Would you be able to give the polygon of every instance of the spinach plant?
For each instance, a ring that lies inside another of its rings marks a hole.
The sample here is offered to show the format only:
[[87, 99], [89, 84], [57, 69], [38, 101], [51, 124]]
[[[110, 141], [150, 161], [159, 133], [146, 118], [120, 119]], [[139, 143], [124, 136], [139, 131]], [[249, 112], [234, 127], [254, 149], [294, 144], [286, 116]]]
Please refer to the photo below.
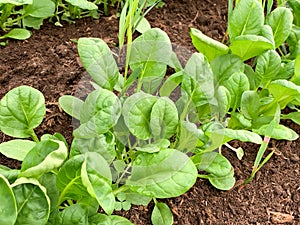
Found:
[[[92, 84], [95, 89], [83, 99], [68, 95], [60, 97], [59, 102], [64, 111], [79, 121], [80, 125], [73, 131], [74, 139], [70, 148], [70, 157], [75, 157], [92, 152], [96, 152], [104, 158], [111, 169], [110, 187], [107, 191], [115, 196], [115, 209], [129, 209], [131, 204], [148, 204], [150, 200], [154, 200], [155, 206], [152, 216], [152, 224], [161, 224], [157, 221], [170, 221], [166, 224], [172, 224], [172, 214], [166, 205], [157, 201], [157, 198], [171, 198], [182, 194], [194, 185], [197, 177], [208, 179], [214, 186], [222, 190], [228, 190], [232, 188], [235, 182], [233, 169], [229, 161], [218, 151], [218, 147], [234, 139], [262, 144], [261, 136], [250, 131], [239, 129], [231, 129], [224, 126], [218, 118], [224, 118], [230, 107], [230, 92], [224, 87], [214, 85], [213, 72], [206, 57], [200, 53], [193, 54], [184, 67], [180, 63], [165, 32], [157, 28], [153, 28], [146, 31], [131, 43], [131, 52], [127, 59], [130, 73], [125, 77], [121, 75], [116, 60], [105, 42], [97, 38], [79, 38], [78, 43], [78, 51], [82, 63], [93, 80]], [[165, 79], [168, 66], [173, 68], [176, 72]]]
[[[111, 214], [114, 208], [115, 199], [111, 189], [111, 171], [107, 162], [98, 152], [89, 152], [69, 158], [68, 144], [60, 133], [51, 134], [45, 134], [39, 139], [33, 130], [42, 122], [46, 109], [43, 95], [36, 89], [26, 86], [20, 86], [8, 92], [0, 102], [0, 129], [5, 134], [17, 138], [0, 144], [0, 152], [8, 157], [22, 161], [21, 169], [13, 170], [0, 165], [1, 209], [0, 221], [2, 225], [19, 224], [72, 224], [131, 224], [127, 219]], [[106, 214], [97, 213], [100, 203]], [[30, 137], [33, 141], [26, 139]]]
[[[239, 129], [251, 131], [265, 137], [257, 156], [251, 177], [245, 182], [248, 183], [259, 169], [272, 156], [272, 152], [260, 163], [263, 155], [271, 138], [289, 140], [294, 140], [299, 137], [294, 131], [280, 124], [280, 118], [285, 119], [289, 118], [292, 119], [298, 112], [280, 116], [280, 111], [288, 106], [296, 110], [299, 105], [300, 89], [298, 85], [298, 45], [299, 35], [297, 35], [297, 29], [293, 23], [293, 15], [290, 9], [285, 7], [277, 7], [272, 11], [268, 12], [266, 18], [264, 12], [264, 4], [256, 0], [239, 0], [233, 10], [233, 3], [229, 1], [228, 33], [229, 37], [229, 45], [220, 42], [212, 39], [195, 28], [191, 28], [191, 35], [194, 46], [207, 57], [212, 68], [215, 85], [221, 87], [227, 91], [230, 100], [227, 118], [219, 118], [219, 122], [231, 129]], [[285, 44], [289, 44], [291, 52], [286, 52]]]

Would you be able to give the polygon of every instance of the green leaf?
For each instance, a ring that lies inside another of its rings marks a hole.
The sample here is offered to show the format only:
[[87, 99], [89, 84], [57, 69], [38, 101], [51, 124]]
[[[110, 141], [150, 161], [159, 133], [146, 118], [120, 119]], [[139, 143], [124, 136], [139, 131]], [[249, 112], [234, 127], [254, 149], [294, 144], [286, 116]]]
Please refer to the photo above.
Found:
[[154, 96], [141, 92], [134, 94], [126, 99], [123, 105], [123, 114], [125, 123], [128, 128], [132, 134], [141, 139], [145, 140], [151, 137], [150, 122], [151, 111], [154, 104], [157, 100], [158, 99]]
[[254, 35], [259, 34], [264, 24], [264, 14], [261, 3], [258, 2], [260, 1], [254, 0], [240, 0], [229, 18], [228, 25], [228, 31], [230, 39], [236, 38], [237, 37], [243, 35], [253, 34]]
[[102, 40], [97, 38], [80, 38], [78, 41], [78, 50], [81, 61], [84, 67], [90, 75], [100, 87], [110, 90], [114, 90], [113, 89], [117, 82], [119, 77], [119, 70], [115, 60], [109, 48], [106, 43]]
[[48, 196], [45, 188], [35, 179], [30, 178], [30, 179], [22, 177], [17, 180], [12, 184], [12, 188], [14, 193], [17, 204], [18, 216], [15, 225], [22, 225], [26, 224], [37, 225], [45, 225], [48, 220], [50, 212], [50, 200]]
[[232, 172], [225, 176], [220, 177], [213, 174], [209, 174], [208, 177], [209, 180], [212, 185], [216, 188], [220, 190], [225, 190], [223, 191], [229, 190], [233, 188], [235, 183], [234, 173], [232, 169]]
[[36, 143], [32, 141], [26, 140], [19, 140], [15, 139], [17, 140], [13, 140], [1, 143], [0, 146], [0, 152], [4, 155], [9, 158], [15, 159], [20, 161], [24, 161], [23, 160], [29, 151], [34, 147]]
[[217, 90], [216, 91], [216, 96], [215, 96], [218, 102], [218, 105], [216, 111], [219, 115], [220, 118], [226, 117], [225, 116], [229, 110], [231, 102], [231, 95], [227, 88], [226, 88], [223, 86], [219, 86]]
[[26, 16], [23, 20], [24, 27], [28, 27], [33, 28], [38, 30], [43, 24], [44, 18], [39, 18], [30, 16]]
[[97, 10], [98, 8], [99, 7], [95, 4], [86, 0], [67, 0], [65, 1], [71, 4], [71, 5], [76, 6], [82, 9], [91, 11], [92, 10]]
[[282, 119], [289, 119], [298, 124], [299, 126], [300, 124], [300, 112], [292, 112], [286, 115], [282, 115]]
[[236, 72], [244, 72], [244, 64], [242, 60], [236, 55], [231, 54], [227, 54], [215, 58], [211, 63], [211, 67], [217, 82], [220, 83], [224, 83], [222, 82], [230, 78], [231, 75]]
[[197, 50], [202, 53], [206, 56], [209, 62], [210, 62], [217, 57], [221, 55], [227, 54], [229, 52], [229, 48], [225, 45], [203, 34], [200, 30], [193, 28], [191, 28], [190, 33], [192, 40], [193, 45], [194, 45]]
[[123, 217], [115, 215], [109, 215], [99, 214], [99, 213], [89, 218], [89, 224], [92, 225], [134, 225], [130, 221]]
[[92, 138], [87, 139], [79, 138], [74, 138], [71, 146], [70, 155], [71, 157], [76, 155], [83, 154], [87, 152], [96, 152], [106, 159], [107, 162], [110, 163], [113, 161], [116, 155], [115, 148], [115, 140], [114, 135], [110, 134], [112, 133], [106, 133], [108, 134], [103, 135], [105, 134], [98, 135]]
[[89, 152], [85, 154], [85, 160], [82, 166], [81, 175], [83, 184], [87, 189], [88, 193], [93, 197], [97, 199], [98, 202], [105, 212], [110, 215], [113, 212], [115, 204], [115, 197], [112, 191], [112, 177], [109, 165], [104, 158], [100, 155], [94, 152]]
[[8, 167], [1, 165], [0, 166], [0, 174], [2, 175], [11, 183], [13, 182], [17, 179], [20, 172], [20, 170], [16, 169], [12, 169]]
[[[152, 199], [151, 197], [139, 194], [130, 190], [126, 190], [126, 191], [121, 192], [119, 196], [118, 194], [118, 199], [121, 201], [126, 201], [128, 203], [136, 205], [140, 205], [147, 206], [150, 202]], [[120, 197], [120, 196], [124, 198], [123, 199], [121, 198]]]
[[57, 187], [61, 194], [60, 195], [58, 201], [58, 205], [59, 205], [64, 201], [70, 199], [76, 200], [79, 199], [86, 198], [90, 197], [89, 193], [88, 193], [86, 188], [83, 184], [81, 174], [82, 166], [85, 159], [84, 155], [78, 155], [73, 157], [66, 161], [60, 169], [57, 176]]
[[136, 150], [143, 152], [152, 153], [160, 151], [162, 149], [168, 148], [170, 145], [170, 141], [167, 139], [160, 139], [159, 141], [153, 142], [154, 143], [144, 145], [140, 147], [139, 145], [139, 147], [135, 147]]
[[274, 50], [269, 50], [263, 54], [259, 55], [257, 59], [256, 69], [255, 70], [256, 74], [259, 78], [263, 84], [267, 84], [273, 80], [278, 79], [277, 76], [278, 72], [279, 73], [281, 66], [281, 59], [278, 53]]
[[[291, 129], [280, 124], [276, 124], [272, 131], [272, 134], [270, 138], [272, 138], [278, 140], [287, 140], [291, 141], [295, 140], [299, 137], [297, 133]], [[261, 135], [265, 135], [266, 129], [267, 131], [268, 124], [262, 126], [258, 129], [253, 129], [253, 132], [257, 133]]]
[[159, 92], [160, 96], [164, 96], [169, 97], [173, 91], [177, 88], [182, 81], [183, 77], [183, 72], [181, 71], [178, 72], [168, 77], [166, 81], [163, 83], [162, 87], [161, 87]]
[[207, 152], [203, 153], [200, 153], [193, 156], [192, 159], [194, 163], [197, 167], [199, 170], [208, 172], [209, 173], [220, 177], [228, 175], [231, 171], [232, 170], [232, 166], [228, 160], [223, 156], [219, 153], [215, 152]]
[[225, 130], [225, 134], [226, 138], [230, 138], [232, 140], [238, 140], [244, 142], [250, 142], [258, 144], [261, 144], [262, 140], [260, 136], [255, 133], [245, 130], [234, 130], [227, 128]]
[[300, 4], [299, 0], [287, 0], [288, 4], [292, 9], [294, 16], [294, 24], [298, 26], [300, 26]]
[[277, 80], [273, 81], [269, 84], [268, 89], [270, 93], [274, 98], [274, 101], [279, 103], [281, 109], [285, 108], [287, 104], [295, 100], [295, 97], [299, 97], [300, 95], [300, 88], [299, 86], [294, 84], [293, 82], [285, 80]]
[[130, 187], [132, 191], [145, 195], [158, 198], [169, 198], [178, 196], [184, 193], [192, 187], [196, 181], [197, 175], [197, 169], [191, 160], [183, 153], [174, 149], [163, 149], [156, 153], [148, 154], [150, 153], [143, 153], [139, 154], [133, 163], [132, 168], [132, 173], [130, 177], [125, 183]]
[[170, 61], [171, 56], [172, 52], [172, 48], [170, 40], [168, 36], [165, 32], [158, 28], [153, 28], [148, 30], [132, 42], [131, 51], [129, 62], [130, 65], [138, 63], [138, 64], [143, 63], [153, 62], [160, 63], [167, 65]]
[[147, 19], [144, 17], [142, 17], [140, 21], [138, 23], [136, 29], [138, 32], [142, 34], [151, 29], [151, 26]]
[[98, 89], [90, 93], [86, 99], [82, 107], [80, 114], [80, 121], [81, 125], [73, 133], [75, 137], [80, 138], [92, 138], [98, 135], [103, 134], [109, 131], [117, 122], [121, 114], [121, 103], [117, 96], [112, 92], [105, 89]]
[[156, 140], [161, 139], [167, 139], [174, 135], [177, 128], [178, 120], [178, 116], [177, 109], [175, 105], [169, 98], [165, 97], [160, 97], [154, 104], [151, 111], [150, 120], [150, 128], [152, 135]]
[[170, 209], [167, 204], [161, 202], [157, 202], [154, 207], [151, 217], [151, 221], [153, 225], [172, 225], [173, 223], [173, 215]]
[[265, 24], [262, 29], [261, 32], [261, 36], [262, 36], [269, 40], [270, 42], [271, 44], [272, 42], [273, 48], [274, 50], [275, 48], [275, 42], [272, 29], [270, 26]]
[[253, 119], [258, 117], [260, 110], [261, 105], [259, 96], [257, 92], [255, 91], [245, 91], [242, 95], [241, 100], [241, 104], [240, 108], [243, 115], [248, 119]]
[[24, 40], [28, 39], [31, 35], [31, 32], [23, 28], [15, 28], [13, 29], [6, 34], [4, 36], [8, 38], [20, 40]]
[[49, 0], [33, 0], [32, 3], [32, 4], [26, 6], [25, 9], [25, 15], [29, 15], [33, 17], [40, 18], [46, 18], [50, 17], [54, 14], [55, 10], [55, 4], [53, 1]]
[[66, 207], [61, 213], [60, 211], [59, 220], [59, 224], [68, 225], [75, 225], [73, 224], [80, 225], [87, 225], [88, 223], [88, 217], [87, 210], [80, 205], [78, 204], [73, 204], [73, 205]]
[[0, 128], [2, 132], [10, 136], [20, 138], [25, 138], [30, 137], [33, 132], [33, 129], [40, 125], [46, 112], [45, 101], [42, 93], [35, 89], [31, 87], [27, 86], [21, 86], [11, 90], [4, 96], [0, 102]]
[[270, 13], [266, 18], [266, 24], [267, 24], [272, 28], [275, 42], [275, 48], [278, 48], [288, 37], [291, 31], [293, 22], [293, 15], [289, 8], [283, 7], [278, 7]]
[[196, 107], [206, 104], [214, 97], [214, 84], [213, 73], [207, 60], [203, 54], [199, 53], [194, 53], [188, 61], [184, 69], [184, 74], [182, 84], [182, 88], [192, 99], [195, 106]]
[[253, 35], [243, 35], [237, 37], [233, 39], [231, 44], [230, 47], [231, 53], [238, 55], [243, 61], [245, 61], [261, 54], [268, 50], [273, 49], [273, 44], [267, 39], [261, 36]]
[[187, 153], [188, 152], [194, 152], [195, 148], [199, 145], [201, 145], [202, 142], [205, 138], [204, 132], [200, 129], [198, 129], [196, 125], [193, 123], [186, 121], [182, 121], [180, 128], [179, 139], [178, 143], [176, 147], [177, 150]]
[[51, 211], [53, 211], [57, 210], [57, 204], [59, 196], [60, 193], [56, 187], [56, 174], [52, 173], [44, 173], [39, 179], [40, 184], [46, 188], [47, 190], [47, 194], [50, 200], [50, 205]]
[[70, 95], [64, 95], [59, 98], [59, 104], [64, 111], [69, 115], [79, 120], [80, 118], [80, 112], [83, 106], [84, 102], [80, 99]]
[[0, 208], [1, 215], [0, 218], [0, 224], [10, 225], [14, 225], [17, 218], [17, 206], [15, 197], [11, 187], [8, 181], [4, 176], [0, 174], [0, 203], [1, 201]]
[[240, 103], [242, 95], [245, 91], [249, 90], [250, 87], [249, 82], [247, 77], [244, 73], [238, 72], [236, 73], [234, 73], [230, 78], [230, 79], [225, 80], [222, 85], [225, 86], [230, 93], [231, 97], [231, 103], [230, 105], [233, 110], [233, 111], [238, 107], [240, 106]]
[[300, 85], [300, 54], [299, 54], [296, 59], [295, 61], [294, 68], [294, 74], [292, 78], [291, 77], [291, 81], [297, 85]]

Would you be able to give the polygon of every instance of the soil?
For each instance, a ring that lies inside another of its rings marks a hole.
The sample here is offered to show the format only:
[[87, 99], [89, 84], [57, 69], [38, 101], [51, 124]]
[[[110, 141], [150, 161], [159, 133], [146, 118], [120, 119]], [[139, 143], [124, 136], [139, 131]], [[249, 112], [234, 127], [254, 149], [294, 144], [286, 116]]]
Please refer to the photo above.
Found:
[[[253, 163], [259, 146], [252, 144], [234, 142], [230, 143], [235, 147], [243, 147], [245, 151], [245, 157], [240, 161], [231, 150], [224, 148], [223, 153], [233, 164], [238, 185], [230, 191], [219, 191], [214, 188], [205, 180], [199, 179], [193, 188], [185, 194], [176, 198], [161, 200], [168, 204], [174, 215], [174, 224], [182, 225], [215, 224], [300, 224], [300, 144], [299, 139], [293, 142], [272, 140], [269, 149], [275, 149], [276, 153], [271, 159], [260, 171], [252, 182], [241, 189], [239, 185], [250, 175]], [[71, 118], [61, 111], [57, 103], [59, 96], [67, 94], [75, 94], [80, 89], [79, 82], [85, 77], [86, 73], [79, 63], [76, 44], [72, 40], [81, 37], [100, 37], [112, 47], [117, 46], [118, 20], [113, 9], [110, 16], [95, 20], [88, 18], [79, 20], [74, 24], [64, 24], [64, 27], [57, 27], [49, 23], [44, 24], [39, 31], [33, 30], [31, 39], [22, 42], [10, 40], [8, 46], [0, 48], [0, 99], [9, 90], [20, 85], [29, 85], [40, 90], [45, 96], [47, 107], [47, 114], [41, 126], [36, 129], [37, 134], [60, 132], [71, 142], [73, 127]], [[174, 45], [179, 46], [184, 54], [194, 52], [189, 35], [189, 28], [194, 27], [211, 37], [221, 41], [226, 31], [227, 9], [227, 0], [165, 0], [165, 7], [158, 9], [153, 9], [147, 17], [153, 27], [158, 27], [167, 32]], [[126, 217], [136, 225], [146, 225], [151, 224], [150, 219], [153, 203], [146, 207], [133, 206], [131, 210], [117, 212], [115, 213]], [[20, 168], [20, 162], [8, 159], [0, 154], [0, 164], [15, 168]], [[286, 124], [300, 134], [300, 127], [289, 121]], [[10, 139], [4, 135], [0, 134], [0, 143]]]

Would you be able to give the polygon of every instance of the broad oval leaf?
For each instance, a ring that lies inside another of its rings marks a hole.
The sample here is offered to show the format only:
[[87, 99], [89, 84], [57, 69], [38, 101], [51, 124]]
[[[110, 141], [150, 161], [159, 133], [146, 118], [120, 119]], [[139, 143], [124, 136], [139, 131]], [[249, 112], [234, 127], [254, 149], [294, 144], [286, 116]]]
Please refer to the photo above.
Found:
[[276, 79], [277, 76], [275, 76], [279, 73], [281, 66], [281, 59], [278, 53], [274, 50], [270, 50], [262, 54], [257, 57], [257, 62], [255, 72], [256, 72], [256, 76], [258, 76], [263, 84], [267, 84], [273, 80]]
[[218, 102], [218, 105], [216, 110], [220, 117], [221, 118], [225, 117], [226, 114], [229, 110], [231, 102], [231, 95], [227, 88], [223, 86], [219, 86], [217, 90], [216, 91], [216, 96], [215, 96]]
[[134, 94], [125, 100], [122, 113], [123, 113], [125, 123], [128, 128], [132, 134], [133, 134], [137, 137], [144, 140], [150, 138], [151, 136], [150, 125], [150, 121], [151, 111], [153, 106], [157, 100], [158, 99], [154, 96], [141, 92]]
[[222, 177], [216, 176], [213, 174], [209, 174], [208, 177], [209, 180], [212, 185], [216, 188], [220, 190], [225, 190], [223, 191], [229, 190], [233, 188], [236, 180], [235, 181], [233, 169], [232, 172], [225, 176], [220, 176]]
[[184, 72], [182, 84], [182, 89], [187, 92], [192, 99], [195, 106], [200, 106], [208, 103], [214, 96], [214, 84], [213, 73], [209, 64], [206, 58], [203, 54], [199, 53], [194, 53], [188, 61], [184, 69]]
[[32, 3], [32, 4], [26, 6], [25, 9], [25, 15], [37, 18], [46, 18], [50, 17], [54, 14], [55, 10], [55, 3], [51, 0], [33, 0]]
[[78, 41], [78, 50], [81, 62], [90, 75], [100, 87], [110, 90], [114, 90], [113, 89], [117, 82], [119, 77], [119, 70], [115, 60], [109, 48], [106, 43], [102, 40], [97, 38], [80, 38]]
[[282, 118], [285, 119], [291, 119], [291, 120], [299, 125], [300, 125], [300, 112], [292, 112], [286, 115], [282, 115]]
[[1, 201], [0, 208], [1, 215], [0, 218], [0, 224], [10, 225], [14, 225], [17, 218], [17, 205], [15, 197], [11, 187], [7, 179], [1, 174], [0, 175], [0, 203]]
[[27, 86], [21, 86], [11, 90], [4, 96], [0, 102], [0, 130], [4, 133], [10, 136], [20, 138], [25, 138], [30, 137], [33, 132], [33, 129], [40, 125], [46, 112], [45, 101], [43, 94], [37, 90], [31, 87]]
[[249, 90], [250, 86], [247, 76], [243, 73], [239, 72], [235, 73], [230, 77], [230, 79], [224, 81], [222, 85], [226, 87], [226, 89], [230, 92], [231, 98], [231, 103], [230, 105], [233, 110], [240, 106], [240, 103], [243, 92]]
[[97, 199], [98, 202], [103, 209], [107, 214], [112, 214], [115, 204], [115, 197], [112, 191], [112, 177], [109, 165], [103, 157], [97, 153], [93, 152], [89, 152], [85, 154], [85, 160], [82, 166], [81, 173], [82, 180], [83, 184], [87, 189], [88, 193], [93, 197]]
[[109, 131], [117, 122], [121, 114], [121, 103], [117, 96], [112, 92], [105, 89], [98, 89], [90, 93], [86, 99], [82, 107], [80, 114], [80, 121], [81, 125], [74, 132], [74, 136], [78, 138], [92, 138], [98, 135], [103, 134]]
[[257, 92], [255, 91], [246, 91], [242, 94], [241, 101], [241, 106], [240, 108], [243, 115], [248, 119], [254, 119], [258, 117], [260, 110], [261, 105], [259, 96]]
[[15, 139], [17, 140], [13, 140], [1, 143], [0, 146], [0, 152], [4, 155], [9, 158], [15, 159], [20, 161], [24, 161], [23, 160], [27, 154], [36, 144], [35, 142], [27, 140], [21, 140]]
[[268, 24], [272, 29], [275, 42], [275, 48], [278, 48], [288, 37], [291, 31], [293, 23], [293, 15], [290, 9], [289, 9], [285, 7], [278, 7], [270, 13], [266, 18], [266, 24]]
[[64, 111], [69, 115], [75, 118], [76, 119], [80, 120], [80, 112], [83, 106], [84, 102], [80, 99], [70, 95], [64, 95], [59, 98], [59, 104]]
[[259, 33], [264, 24], [264, 14], [261, 3], [259, 1], [255, 0], [240, 0], [229, 18], [228, 25], [228, 31], [230, 39], [236, 38], [238, 36], [244, 35], [251, 34], [255, 35]]
[[12, 169], [8, 167], [1, 165], [0, 166], [0, 174], [2, 175], [11, 183], [13, 182], [17, 179], [20, 172], [20, 170], [16, 169]]
[[12, 188], [14, 193], [17, 204], [18, 216], [15, 225], [31, 224], [32, 225], [43, 225], [47, 224], [50, 212], [50, 200], [48, 196], [47, 197], [47, 192], [45, 188], [35, 179], [30, 178], [30, 179], [22, 177], [17, 180], [12, 184]]
[[150, 127], [152, 135], [156, 140], [163, 139], [167, 139], [171, 137], [175, 132], [177, 128], [178, 120], [178, 116], [177, 109], [175, 105], [169, 98], [165, 97], [160, 97], [154, 104], [151, 111], [150, 120]]
[[67, 0], [65, 1], [71, 4], [71, 5], [79, 7], [81, 9], [89, 10], [89, 11], [93, 10], [97, 10], [98, 8], [99, 7], [95, 4], [86, 0]]
[[232, 53], [237, 55], [244, 61], [259, 55], [263, 53], [268, 50], [273, 49], [273, 44], [267, 39], [261, 36], [253, 35], [243, 35], [237, 37], [233, 39], [231, 44], [230, 47], [229, 47]]
[[28, 39], [31, 35], [31, 32], [23, 28], [15, 28], [13, 29], [6, 34], [4, 36], [8, 38], [20, 40], [24, 40]]
[[229, 48], [225, 45], [203, 34], [200, 30], [193, 28], [191, 28], [190, 33], [192, 40], [193, 45], [194, 45], [197, 50], [202, 53], [206, 56], [209, 62], [210, 62], [217, 57], [221, 55], [227, 54], [229, 52]]
[[61, 166], [66, 159], [68, 155], [68, 150], [64, 142], [60, 141], [51, 140], [47, 140], [38, 143], [31, 149], [25, 157], [23, 161], [21, 169], [21, 174], [18, 176], [27, 177], [32, 177], [37, 178], [45, 173], [50, 172], [55, 169]]
[[219, 153], [215, 152], [206, 152], [204, 153], [200, 153], [193, 156], [192, 159], [194, 163], [197, 167], [200, 170], [205, 171], [211, 174], [213, 174], [220, 177], [228, 175], [231, 171], [232, 170], [232, 166], [228, 160], [223, 156]]
[[186, 154], [174, 149], [163, 149], [156, 153], [148, 154], [150, 153], [140, 153], [132, 164], [132, 173], [130, 177], [125, 183], [130, 187], [132, 191], [145, 195], [158, 198], [169, 198], [178, 196], [184, 193], [192, 187], [196, 181], [197, 177], [197, 170], [194, 164]]
[[172, 53], [172, 46], [170, 40], [168, 36], [165, 32], [158, 28], [153, 28], [148, 30], [141, 35], [132, 42], [131, 51], [129, 62], [130, 65], [138, 63], [138, 64], [152, 62], [161, 63], [166, 65], [170, 62]]
[[173, 215], [170, 209], [167, 204], [161, 202], [157, 202], [155, 205], [151, 215], [151, 221], [153, 225], [172, 225], [173, 223]]
[[217, 82], [220, 83], [221, 83], [229, 78], [233, 73], [238, 72], [244, 72], [244, 64], [240, 57], [236, 56], [238, 55], [228, 54], [226, 54], [215, 58], [211, 63], [211, 67]]
[[62, 211], [59, 214], [59, 218], [57, 222], [60, 224], [66, 225], [70, 225], [74, 224], [79, 225], [85, 225], [89, 224], [88, 222], [88, 218], [87, 209], [82, 207], [80, 204], [74, 204], [72, 205], [67, 207]]
[[57, 176], [57, 187], [58, 189], [61, 193], [58, 202], [59, 206], [63, 201], [70, 199], [76, 200], [79, 199], [86, 197], [90, 197], [89, 192], [88, 194], [87, 189], [83, 184], [81, 174], [82, 165], [85, 159], [85, 157], [82, 153], [82, 155], [78, 155], [73, 157], [66, 161], [60, 169]]

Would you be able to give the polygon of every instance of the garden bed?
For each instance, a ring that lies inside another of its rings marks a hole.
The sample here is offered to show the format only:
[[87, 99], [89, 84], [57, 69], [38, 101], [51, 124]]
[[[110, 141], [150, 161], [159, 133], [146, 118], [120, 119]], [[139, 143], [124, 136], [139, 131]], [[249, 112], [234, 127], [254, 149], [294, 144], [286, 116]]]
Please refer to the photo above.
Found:
[[[299, 139], [293, 142], [272, 140], [268, 147], [276, 150], [272, 158], [260, 171], [252, 182], [244, 187], [239, 186], [251, 173], [253, 163], [259, 147], [258, 145], [235, 142], [230, 143], [235, 147], [243, 147], [246, 156], [240, 161], [230, 149], [223, 148], [223, 153], [230, 161], [235, 169], [236, 187], [229, 191], [219, 191], [211, 186], [206, 180], [199, 179], [195, 185], [190, 191], [179, 197], [162, 201], [168, 204], [174, 214], [174, 224], [191, 225], [202, 224], [274, 224], [278, 223], [293, 224], [300, 224], [300, 185], [299, 181], [300, 173], [300, 146]], [[81, 37], [100, 37], [113, 48], [117, 44], [118, 20], [112, 11], [110, 16], [94, 20], [90, 18], [79, 20], [74, 24], [65, 24], [62, 28], [49, 24], [42, 25], [41, 30], [35, 31], [30, 39], [22, 42], [10, 40], [9, 45], [0, 49], [0, 97], [2, 98], [6, 92], [15, 87], [22, 85], [29, 85], [41, 91], [45, 96], [47, 108], [47, 114], [42, 124], [36, 131], [37, 135], [58, 132], [64, 135], [71, 144], [73, 127], [71, 118], [61, 111], [58, 105], [58, 97], [67, 94], [75, 94], [81, 87], [77, 85], [85, 78], [86, 73], [79, 61], [76, 44], [72, 40]], [[199, 29], [207, 35], [221, 41], [226, 30], [227, 10], [226, 11], [227, 1], [209, 1], [176, 0], [167, 2], [163, 8], [152, 10], [147, 17], [152, 26], [161, 28], [168, 34], [173, 44], [181, 49], [182, 57], [196, 51], [192, 46], [188, 28], [194, 27]], [[127, 218], [136, 225], [152, 224], [150, 219], [153, 203], [146, 207], [134, 205], [130, 211], [115, 212]], [[0, 164], [19, 169], [20, 163], [0, 156]], [[286, 125], [300, 134], [300, 127], [288, 121]], [[2, 142], [9, 139], [1, 133], [0, 138]]]

